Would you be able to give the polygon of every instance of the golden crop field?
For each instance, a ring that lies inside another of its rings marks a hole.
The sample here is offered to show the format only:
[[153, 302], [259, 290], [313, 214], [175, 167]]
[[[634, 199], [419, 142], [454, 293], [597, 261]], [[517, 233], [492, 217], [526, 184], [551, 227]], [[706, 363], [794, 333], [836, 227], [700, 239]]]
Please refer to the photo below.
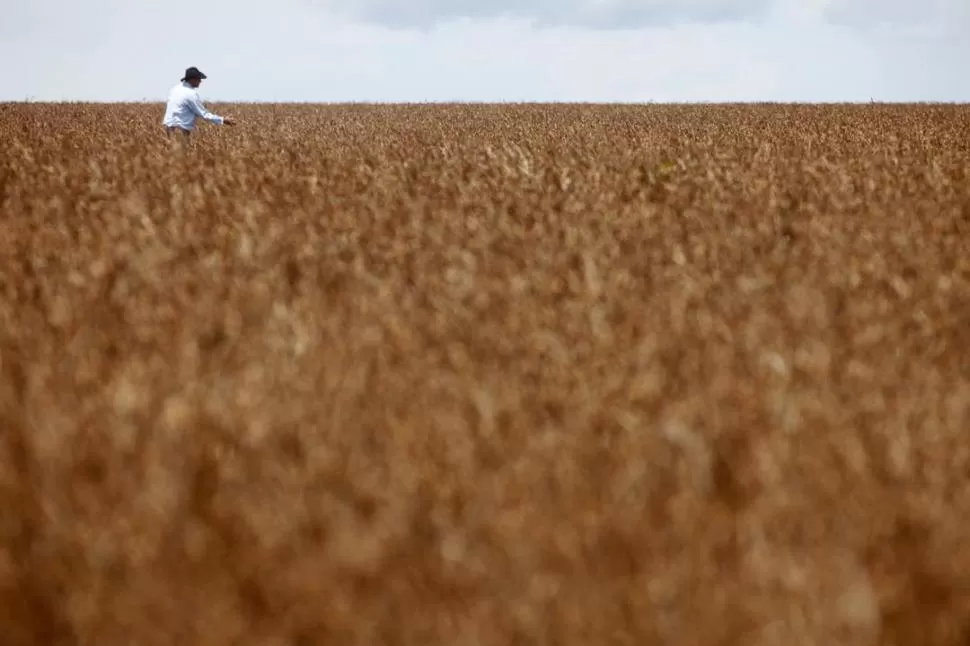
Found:
[[970, 628], [970, 107], [950, 105], [270, 105], [209, 105], [240, 120], [236, 127], [202, 126], [190, 144], [164, 136], [159, 105], [0, 104], [0, 633], [5, 644], [210, 646], [595, 644], [748, 645], [966, 644]]

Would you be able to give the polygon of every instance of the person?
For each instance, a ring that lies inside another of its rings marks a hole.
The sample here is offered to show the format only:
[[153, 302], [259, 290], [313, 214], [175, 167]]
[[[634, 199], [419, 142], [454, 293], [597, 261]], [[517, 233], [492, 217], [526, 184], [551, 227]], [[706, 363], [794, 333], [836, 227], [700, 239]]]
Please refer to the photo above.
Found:
[[216, 115], [208, 111], [204, 106], [198, 94], [198, 87], [207, 76], [194, 66], [188, 68], [180, 82], [172, 88], [169, 93], [163, 124], [168, 134], [179, 133], [187, 136], [196, 130], [196, 120], [200, 118], [215, 124], [233, 126], [236, 122], [232, 117]]

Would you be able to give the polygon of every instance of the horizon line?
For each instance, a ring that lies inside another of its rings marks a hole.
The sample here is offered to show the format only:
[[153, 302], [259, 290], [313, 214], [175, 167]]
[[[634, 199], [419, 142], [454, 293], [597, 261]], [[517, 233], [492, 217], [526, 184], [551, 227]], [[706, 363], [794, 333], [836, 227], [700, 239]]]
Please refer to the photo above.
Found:
[[[443, 106], [464, 105], [475, 106], [518, 105], [647, 106], [719, 105], [723, 106], [760, 105], [809, 106], [871, 105], [951, 105], [955, 106], [970, 105], [970, 100], [882, 100], [873, 98], [868, 100], [772, 100], [765, 99], [705, 100], [655, 100], [511, 99], [466, 99], [405, 100], [352, 99], [332, 100], [266, 100], [215, 98], [206, 98], [206, 104], [333, 106], [357, 105], [416, 106]], [[0, 105], [163, 105], [167, 102], [163, 99], [152, 98], [113, 100], [81, 99], [35, 99], [29, 97], [22, 99], [0, 99]]]

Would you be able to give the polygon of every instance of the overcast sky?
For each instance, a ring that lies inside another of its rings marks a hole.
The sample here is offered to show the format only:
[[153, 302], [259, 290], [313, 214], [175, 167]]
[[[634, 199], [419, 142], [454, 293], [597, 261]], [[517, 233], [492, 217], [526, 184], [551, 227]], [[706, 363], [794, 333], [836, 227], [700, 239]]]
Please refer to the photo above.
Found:
[[210, 76], [201, 89], [204, 100], [286, 101], [970, 101], [970, 0], [272, 0], [0, 0], [0, 56], [7, 68], [0, 100], [162, 100], [187, 66], [196, 65]]

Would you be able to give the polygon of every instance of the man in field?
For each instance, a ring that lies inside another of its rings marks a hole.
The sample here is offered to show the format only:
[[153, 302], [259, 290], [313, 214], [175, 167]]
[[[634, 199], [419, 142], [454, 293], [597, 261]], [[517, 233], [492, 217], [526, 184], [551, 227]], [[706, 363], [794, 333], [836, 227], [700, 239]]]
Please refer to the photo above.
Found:
[[207, 76], [195, 67], [189, 67], [180, 82], [171, 89], [168, 98], [163, 124], [168, 134], [179, 133], [187, 136], [196, 129], [195, 123], [198, 118], [220, 125], [235, 125], [234, 119], [213, 114], [205, 108], [198, 94], [198, 87]]

